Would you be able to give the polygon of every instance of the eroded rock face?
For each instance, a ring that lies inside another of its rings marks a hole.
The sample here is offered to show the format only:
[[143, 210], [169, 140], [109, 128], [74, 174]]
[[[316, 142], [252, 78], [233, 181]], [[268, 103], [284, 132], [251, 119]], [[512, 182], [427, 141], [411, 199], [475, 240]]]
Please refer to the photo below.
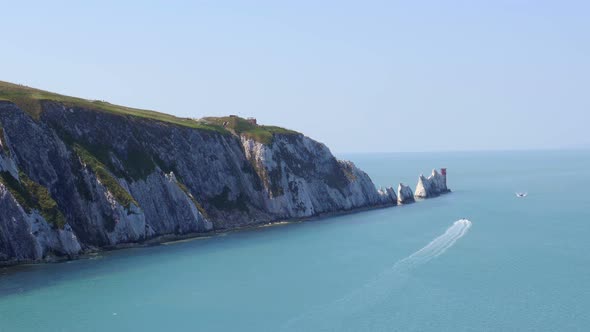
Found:
[[51, 258], [53, 255], [74, 257], [81, 251], [81, 247], [77, 237], [73, 232], [71, 228], [67, 225], [62, 229], [56, 229], [47, 223], [45, 219], [35, 211], [27, 213], [11, 194], [6, 186], [0, 183], [0, 261], [9, 262], [19, 262], [38, 261], [47, 258]]
[[447, 188], [446, 179], [446, 175], [439, 174], [434, 168], [432, 174], [427, 178], [420, 174], [416, 188], [415, 192], [415, 196], [419, 198], [427, 198], [439, 196], [440, 195], [451, 191]]
[[396, 204], [398, 203], [398, 199], [393, 187], [387, 187], [384, 189], [382, 188], [378, 190], [378, 192], [381, 197], [383, 204], [389, 204], [391, 203]]
[[406, 186], [401, 183], [398, 186], [398, 204], [407, 204], [412, 203], [415, 201], [413, 192], [409, 186]]
[[69, 108], [54, 102], [44, 102], [41, 118], [36, 121], [10, 102], [0, 102], [0, 124], [3, 133], [0, 149], [0, 171], [7, 172], [19, 183], [19, 174], [24, 174], [47, 191], [65, 218], [65, 225], [53, 224], [34, 209], [21, 206], [7, 186], [0, 182], [0, 262], [38, 261], [54, 256], [74, 256], [84, 251], [127, 243], [139, 242], [162, 235], [204, 232], [367, 207], [394, 205], [397, 198], [392, 188], [379, 192], [369, 177], [351, 162], [337, 160], [326, 146], [300, 134], [275, 134], [271, 143], [263, 144], [251, 138], [208, 130], [190, 128], [138, 117], [129, 117], [79, 108]]
[[384, 201], [367, 174], [356, 167], [352, 162], [337, 160], [330, 152], [326, 146], [303, 135], [277, 135], [271, 144], [263, 144], [252, 139], [241, 137], [245, 155], [260, 179], [263, 206], [266, 211], [280, 218], [288, 218], [305, 217], [328, 212], [342, 211], [369, 206], [375, 206], [383, 204], [393, 204], [393, 201]]
[[[0, 264], [47, 260], [57, 256], [73, 257], [83, 252], [124, 244], [144, 241], [155, 237], [205, 232], [356, 209], [406, 204], [414, 201], [413, 190], [400, 184], [396, 193], [392, 187], [377, 190], [368, 175], [350, 162], [336, 159], [326, 146], [301, 134], [287, 131], [273, 133], [272, 139], [262, 142], [246, 135], [208, 129], [187, 127], [138, 117], [118, 115], [81, 108], [70, 108], [56, 102], [44, 102], [40, 119], [33, 119], [11, 102], [0, 102]], [[421, 194], [431, 195], [446, 189], [446, 184], [436, 176], [431, 180], [421, 180]]]

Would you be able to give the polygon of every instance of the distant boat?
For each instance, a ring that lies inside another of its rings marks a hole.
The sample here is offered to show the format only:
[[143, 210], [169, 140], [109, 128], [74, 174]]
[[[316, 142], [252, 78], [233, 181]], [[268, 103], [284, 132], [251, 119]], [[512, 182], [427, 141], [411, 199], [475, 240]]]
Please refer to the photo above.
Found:
[[526, 197], [529, 194], [525, 192], [516, 192], [516, 196], [520, 198]]

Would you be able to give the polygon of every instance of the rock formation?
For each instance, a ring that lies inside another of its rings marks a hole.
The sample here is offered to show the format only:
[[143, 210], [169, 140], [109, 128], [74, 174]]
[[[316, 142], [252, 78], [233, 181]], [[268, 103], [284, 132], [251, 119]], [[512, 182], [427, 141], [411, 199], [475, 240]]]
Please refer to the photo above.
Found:
[[[394, 205], [414, 201], [411, 189], [400, 184], [397, 195], [391, 187], [378, 191], [367, 174], [350, 162], [336, 159], [326, 146], [299, 133], [278, 127], [262, 126], [237, 117], [209, 118], [202, 120], [182, 119], [159, 113], [125, 108], [105, 103], [60, 96], [28, 88], [17, 91], [19, 96], [13, 103], [10, 93], [22, 87], [0, 82], [0, 264], [50, 260], [55, 257], [74, 257], [81, 253], [124, 244], [140, 242], [162, 236], [174, 236], [228, 229], [289, 219], [315, 216], [320, 214]], [[23, 103], [22, 96], [31, 91], [44, 98]]]
[[419, 198], [427, 198], [439, 196], [440, 195], [451, 191], [447, 188], [446, 179], [446, 169], [441, 169], [441, 175], [433, 168], [432, 174], [427, 178], [420, 174], [416, 188], [415, 192], [415, 196]]
[[405, 204], [412, 203], [415, 201], [413, 192], [409, 186], [406, 186], [401, 183], [398, 186], [398, 195], [397, 193], [398, 199], [398, 204]]
[[393, 188], [394, 187], [386, 187], [385, 189], [381, 188], [377, 191], [381, 197], [383, 205], [384, 204], [389, 204], [394, 203], [392, 204], [397, 204], [398, 200], [395, 192]]
[[298, 133], [274, 133], [271, 142], [262, 142], [252, 137], [178, 125], [139, 117], [125, 116], [46, 101], [39, 119], [35, 119], [11, 102], [0, 102], [0, 176], [0, 261], [9, 262], [40, 261], [56, 256], [74, 256], [84, 251], [127, 243], [139, 242], [162, 235], [177, 235], [227, 229], [256, 224], [361, 208], [394, 205], [396, 200], [392, 190], [379, 192], [366, 174], [350, 162], [337, 160], [326, 146]]

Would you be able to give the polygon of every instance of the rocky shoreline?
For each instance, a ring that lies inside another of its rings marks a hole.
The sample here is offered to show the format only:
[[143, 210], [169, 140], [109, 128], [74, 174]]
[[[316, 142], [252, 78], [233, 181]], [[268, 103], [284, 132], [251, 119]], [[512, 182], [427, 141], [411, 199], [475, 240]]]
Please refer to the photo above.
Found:
[[[409, 187], [399, 184], [397, 191], [392, 187], [377, 189], [369, 176], [350, 161], [338, 160], [325, 145], [297, 132], [278, 127], [259, 125], [254, 121], [233, 116], [217, 118], [181, 119], [160, 113], [129, 109], [112, 105], [94, 104], [62, 96], [53, 101], [48, 93], [49, 99], [11, 102], [0, 100], [0, 265], [68, 259], [91, 252], [158, 243], [192, 236], [254, 227], [284, 221], [298, 221], [325, 216], [412, 203], [415, 195]], [[419, 177], [416, 198], [433, 197], [447, 191], [445, 174], [427, 178]], [[16, 87], [21, 97], [30, 91]], [[38, 108], [29, 108], [36, 101]]]
[[4, 268], [28, 265], [45, 264], [61, 263], [74, 260], [89, 259], [102, 252], [106, 252], [137, 248], [174, 244], [174, 243], [188, 241], [218, 237], [231, 233], [256, 230], [269, 227], [277, 227], [296, 223], [313, 222], [320, 221], [327, 218], [354, 214], [404, 205], [416, 202], [413, 199], [410, 203], [386, 204], [377, 206], [356, 208], [352, 210], [328, 212], [318, 215], [303, 218], [299, 218], [287, 220], [280, 220], [268, 223], [260, 223], [229, 229], [212, 230], [208, 232], [181, 234], [168, 234], [155, 237], [142, 242], [117, 244], [117, 245], [91, 249], [74, 256], [69, 257], [65, 256], [57, 256], [47, 257], [41, 260], [19, 261], [0, 261], [0, 267]]
[[[191, 233], [183, 234], [167, 234], [148, 239], [141, 242], [123, 243], [111, 246], [89, 249], [74, 256], [58, 256], [46, 257], [42, 260], [20, 261], [0, 261], [0, 267], [10, 267], [23, 265], [66, 262], [71, 260], [88, 259], [102, 252], [114, 251], [128, 249], [173, 244], [177, 242], [182, 242], [215, 237], [230, 233], [255, 230], [268, 227], [274, 227], [297, 223], [318, 221], [331, 217], [347, 215], [411, 204], [416, 202], [415, 197], [421, 200], [428, 198], [435, 197], [441, 194], [452, 192], [446, 186], [446, 175], [445, 173], [444, 186], [445, 190], [435, 195], [432, 191], [427, 197], [415, 196], [409, 186], [404, 186], [401, 182], [399, 185], [397, 198], [394, 203], [368, 207], [361, 207], [350, 210], [328, 212], [303, 218], [297, 218], [286, 220], [279, 220], [267, 223], [257, 223], [245, 226], [227, 229], [212, 230], [208, 232]], [[423, 177], [421, 174], [416, 187], [423, 186]], [[433, 174], [436, 174], [436, 170], [433, 170]]]

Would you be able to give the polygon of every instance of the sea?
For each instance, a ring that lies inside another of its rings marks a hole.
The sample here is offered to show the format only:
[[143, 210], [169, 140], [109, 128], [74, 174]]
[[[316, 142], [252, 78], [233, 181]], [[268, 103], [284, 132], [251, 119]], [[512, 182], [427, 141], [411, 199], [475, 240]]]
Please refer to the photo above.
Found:
[[[154, 246], [105, 252], [68, 262], [0, 268], [0, 331], [362, 331], [590, 331], [590, 150], [565, 151], [538, 151], [347, 154], [338, 156], [351, 160], [370, 175], [377, 186], [397, 185], [400, 181], [414, 187], [420, 173], [429, 174], [434, 167], [446, 167], [450, 194], [406, 205], [232, 232]], [[515, 192], [527, 192], [527, 197], [518, 198]]]

